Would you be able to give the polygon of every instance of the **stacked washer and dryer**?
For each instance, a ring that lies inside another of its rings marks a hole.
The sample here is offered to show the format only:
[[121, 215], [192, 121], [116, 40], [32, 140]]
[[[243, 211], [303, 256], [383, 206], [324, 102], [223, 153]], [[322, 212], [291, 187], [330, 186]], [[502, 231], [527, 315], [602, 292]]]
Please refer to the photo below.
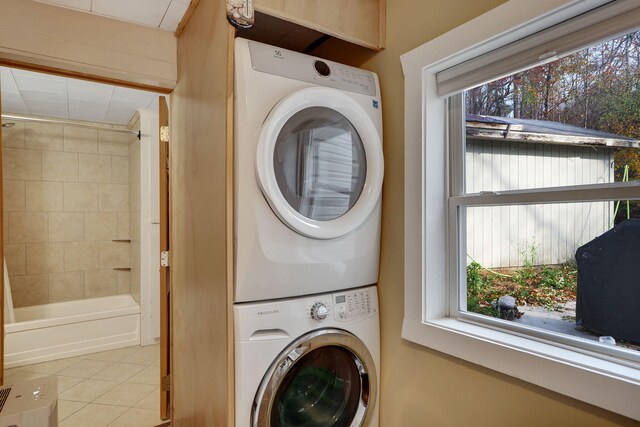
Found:
[[378, 427], [379, 329], [377, 289], [380, 237], [380, 196], [383, 176], [382, 125], [379, 83], [374, 73], [240, 38], [235, 45], [235, 173], [234, 177], [235, 249], [234, 332], [235, 336], [235, 418], [237, 427]]

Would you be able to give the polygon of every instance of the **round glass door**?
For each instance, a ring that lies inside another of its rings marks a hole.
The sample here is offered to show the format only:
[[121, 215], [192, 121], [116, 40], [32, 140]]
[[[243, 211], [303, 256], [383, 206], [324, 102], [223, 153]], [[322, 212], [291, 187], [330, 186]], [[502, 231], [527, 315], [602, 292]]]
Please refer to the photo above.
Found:
[[357, 427], [366, 425], [371, 416], [376, 397], [377, 381], [373, 359], [363, 343], [358, 338], [346, 331], [337, 329], [321, 329], [302, 336], [288, 347], [271, 366], [262, 381], [255, 398], [252, 414], [252, 427]]
[[343, 427], [349, 427], [357, 412], [361, 391], [360, 376], [357, 368], [353, 361], [353, 355], [342, 347], [329, 346], [318, 349], [304, 357], [285, 375], [274, 397], [270, 417], [270, 427], [324, 427], [328, 426]]
[[285, 98], [274, 107], [263, 125], [258, 144], [257, 157], [257, 172], [259, 184], [271, 208], [285, 225], [302, 235], [320, 239], [329, 239], [342, 236], [354, 230], [369, 216], [379, 199], [384, 168], [380, 135], [372, 120], [360, 104], [343, 92], [325, 87], [311, 87], [299, 91]]
[[295, 113], [283, 126], [275, 142], [273, 165], [278, 186], [287, 203], [296, 211], [307, 218], [319, 221], [329, 221], [340, 217], [350, 210], [359, 198], [364, 186], [367, 168], [364, 147], [358, 133], [354, 127], [342, 114], [325, 107], [310, 107]]

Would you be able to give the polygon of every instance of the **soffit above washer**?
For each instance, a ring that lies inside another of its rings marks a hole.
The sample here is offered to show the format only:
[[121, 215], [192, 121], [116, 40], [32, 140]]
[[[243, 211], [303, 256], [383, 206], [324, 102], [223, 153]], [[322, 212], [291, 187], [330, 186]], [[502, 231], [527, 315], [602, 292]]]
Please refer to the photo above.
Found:
[[122, 20], [138, 24], [162, 29], [168, 31], [174, 32], [192, 0], [34, 0], [40, 2]]
[[10, 68], [0, 67], [0, 79], [2, 106], [3, 113], [46, 117], [111, 124], [127, 125], [138, 109], [157, 109], [158, 94], [144, 91], [109, 85]]

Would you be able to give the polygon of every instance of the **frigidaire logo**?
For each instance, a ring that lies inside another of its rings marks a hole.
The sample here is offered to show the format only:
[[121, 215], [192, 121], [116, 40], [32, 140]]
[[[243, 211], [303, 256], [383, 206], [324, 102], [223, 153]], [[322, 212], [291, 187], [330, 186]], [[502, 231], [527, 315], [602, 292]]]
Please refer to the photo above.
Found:
[[274, 314], [279, 313], [279, 310], [277, 309], [272, 309], [274, 310], [260, 311], [258, 313], [259, 316], [266, 315]]

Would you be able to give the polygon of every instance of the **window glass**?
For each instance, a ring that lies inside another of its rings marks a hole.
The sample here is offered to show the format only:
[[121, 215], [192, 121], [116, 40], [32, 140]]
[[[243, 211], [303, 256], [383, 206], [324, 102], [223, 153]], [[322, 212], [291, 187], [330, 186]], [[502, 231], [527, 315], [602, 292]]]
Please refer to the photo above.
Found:
[[318, 348], [302, 357], [286, 374], [282, 380], [274, 398], [270, 418], [270, 425], [276, 427], [287, 427], [291, 426], [308, 427], [318, 427], [325, 426], [346, 427], [350, 426], [357, 411], [361, 393], [360, 376], [352, 353], [344, 348], [335, 346], [327, 346]]
[[[496, 191], [632, 181], [640, 180], [640, 32], [635, 32], [587, 48], [552, 62], [522, 71], [465, 91], [466, 117], [466, 192]], [[634, 210], [639, 210], [640, 206], [634, 202]]]
[[313, 107], [302, 110], [291, 117], [279, 133], [275, 146], [274, 159], [274, 168], [278, 186], [290, 206], [305, 217], [320, 221], [333, 220], [345, 214], [357, 201], [364, 186], [366, 175], [366, 162], [363, 144], [353, 125], [343, 116], [335, 111], [325, 107]]
[[[640, 273], [637, 251], [640, 241], [640, 194], [628, 200], [603, 201], [594, 195], [599, 184], [610, 184], [612, 199], [625, 181], [640, 181], [640, 32], [634, 32], [590, 47], [555, 61], [520, 72], [471, 89], [464, 93], [464, 111], [465, 131], [459, 144], [464, 166], [464, 185], [455, 196], [462, 201], [456, 208], [462, 220], [459, 234], [466, 245], [460, 252], [466, 293], [459, 298], [457, 309], [587, 340], [601, 341], [640, 351], [640, 319], [637, 308], [625, 302], [640, 299], [640, 291], [635, 284]], [[510, 198], [509, 190], [518, 190], [532, 202], [517, 204]], [[582, 186], [580, 196], [569, 195], [575, 186]], [[552, 200], [549, 192], [536, 190], [555, 186]]]

